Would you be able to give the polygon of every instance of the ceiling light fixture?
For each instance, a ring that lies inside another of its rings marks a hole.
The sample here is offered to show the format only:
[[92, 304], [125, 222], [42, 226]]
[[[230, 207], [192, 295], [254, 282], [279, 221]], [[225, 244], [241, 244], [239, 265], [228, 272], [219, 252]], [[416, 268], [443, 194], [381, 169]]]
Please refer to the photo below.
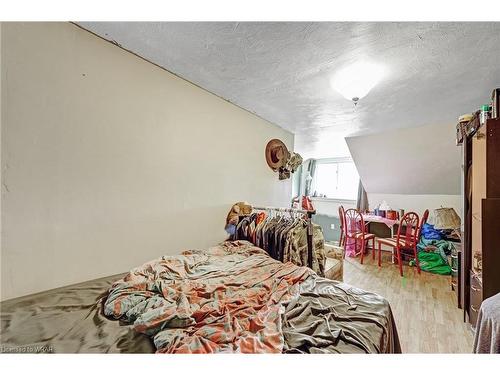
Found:
[[353, 101], [356, 106], [358, 100], [367, 95], [374, 86], [378, 84], [385, 74], [385, 69], [380, 65], [369, 62], [358, 62], [339, 70], [331, 80], [331, 87], [347, 99]]

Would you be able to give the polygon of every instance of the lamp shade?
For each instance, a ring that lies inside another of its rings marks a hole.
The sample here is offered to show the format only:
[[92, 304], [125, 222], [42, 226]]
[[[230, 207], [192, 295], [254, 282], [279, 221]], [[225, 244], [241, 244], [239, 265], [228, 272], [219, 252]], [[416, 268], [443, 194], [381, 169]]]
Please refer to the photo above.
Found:
[[461, 224], [461, 219], [453, 208], [440, 208], [434, 210], [434, 229], [456, 229], [460, 228]]

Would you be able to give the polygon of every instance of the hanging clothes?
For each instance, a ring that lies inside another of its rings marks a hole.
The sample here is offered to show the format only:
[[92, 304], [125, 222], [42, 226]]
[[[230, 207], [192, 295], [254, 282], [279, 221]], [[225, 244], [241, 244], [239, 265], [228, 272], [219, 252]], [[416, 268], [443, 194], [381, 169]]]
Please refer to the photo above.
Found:
[[[294, 217], [293, 215], [277, 212], [270, 213], [259, 212], [240, 218], [234, 234], [231, 238], [235, 240], [246, 240], [265, 250], [272, 258], [284, 262], [291, 262], [299, 266], [308, 266], [308, 256], [307, 233], [308, 222], [300, 217]], [[320, 226], [313, 223], [313, 250], [312, 269], [320, 276], [324, 276], [326, 257], [324, 247], [324, 237]]]

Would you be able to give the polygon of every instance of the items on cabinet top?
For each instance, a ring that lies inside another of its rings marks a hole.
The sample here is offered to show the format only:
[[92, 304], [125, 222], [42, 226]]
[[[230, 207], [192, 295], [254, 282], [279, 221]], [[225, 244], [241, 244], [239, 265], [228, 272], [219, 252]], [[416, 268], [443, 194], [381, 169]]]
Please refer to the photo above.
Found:
[[479, 110], [472, 114], [465, 114], [459, 117], [457, 126], [456, 127], [456, 144], [461, 145], [465, 137], [474, 135], [481, 126], [485, 124], [488, 119], [495, 119], [500, 118], [500, 89], [498, 88], [493, 90], [490, 103], [482, 105]]

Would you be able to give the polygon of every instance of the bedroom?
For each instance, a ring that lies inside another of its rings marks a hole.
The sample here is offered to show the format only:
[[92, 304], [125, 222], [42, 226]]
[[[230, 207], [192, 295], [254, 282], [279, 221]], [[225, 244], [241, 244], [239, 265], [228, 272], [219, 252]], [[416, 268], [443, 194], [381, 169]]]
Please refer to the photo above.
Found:
[[494, 126], [500, 115], [499, 22], [285, 22], [235, 22], [237, 15], [225, 22], [75, 21], [65, 22], [1, 22], [1, 143], [2, 147], [1, 360], [13, 353], [388, 353], [495, 353], [495, 314], [489, 309], [500, 289], [496, 269], [500, 263], [494, 244], [499, 173], [495, 165], [500, 142]]

